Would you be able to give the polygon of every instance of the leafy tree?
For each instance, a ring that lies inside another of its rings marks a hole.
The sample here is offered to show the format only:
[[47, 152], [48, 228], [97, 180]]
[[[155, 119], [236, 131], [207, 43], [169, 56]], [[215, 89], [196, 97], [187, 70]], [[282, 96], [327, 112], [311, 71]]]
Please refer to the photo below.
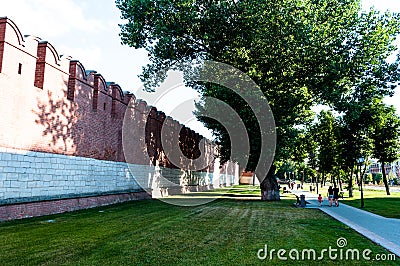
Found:
[[305, 160], [310, 168], [315, 170], [317, 168], [318, 162], [318, 151], [317, 124], [311, 124], [306, 127], [306, 136], [304, 144], [306, 153], [307, 153], [307, 157]]
[[371, 137], [373, 141], [373, 156], [378, 159], [381, 164], [382, 168], [382, 178], [386, 188], [387, 195], [391, 195], [390, 194], [388, 183], [385, 168], [385, 163], [391, 163], [400, 158], [400, 119], [396, 112], [395, 108], [392, 106], [388, 106], [377, 100], [374, 106], [375, 113], [373, 117], [373, 127]]
[[346, 124], [343, 118], [339, 118], [340, 123], [338, 129], [339, 134], [338, 141], [339, 139], [338, 146], [338, 152], [339, 164], [342, 168], [345, 173], [347, 173], [348, 189], [349, 193], [349, 197], [353, 197], [353, 173], [357, 156], [357, 151], [356, 147], [358, 146], [356, 143], [357, 138], [352, 132], [350, 125]]
[[286, 161], [280, 165], [279, 169], [277, 172], [277, 173], [280, 178], [289, 179], [289, 178], [293, 180], [294, 179], [294, 175], [293, 174], [296, 170], [296, 163], [291, 160], [287, 160], [289, 161]]
[[336, 127], [335, 122], [335, 118], [331, 111], [326, 111], [322, 110], [318, 116], [319, 123], [317, 125], [317, 138], [319, 146], [319, 152], [318, 156], [319, 166], [320, 171], [322, 174], [322, 182], [326, 181], [325, 180], [325, 174], [332, 174], [334, 166], [337, 160], [336, 158], [337, 154], [337, 142], [335, 134], [335, 129]]
[[[338, 111], [347, 110], [345, 103], [352, 91], [361, 92], [366, 95], [381, 94], [390, 94], [393, 89], [392, 83], [397, 80], [397, 63], [388, 64], [385, 60], [394, 49], [393, 42], [400, 29], [398, 15], [385, 14], [381, 15], [376, 12], [361, 13], [359, 0], [283, 0], [278, 2], [272, 0], [260, 1], [256, 0], [240, 1], [225, 0], [221, 1], [197, 0], [117, 0], [116, 4], [125, 20], [121, 27], [121, 42], [136, 48], [144, 48], [149, 52], [150, 64], [144, 67], [141, 77], [147, 89], [152, 89], [165, 78], [167, 68], [191, 72], [186, 63], [193, 64], [195, 69], [206, 59], [222, 62], [234, 66], [248, 75], [257, 83], [268, 100], [274, 115], [276, 123], [277, 140], [276, 161], [285, 161], [291, 157], [299, 131], [297, 125], [303, 124], [309, 120], [312, 114], [310, 107], [317, 103], [326, 103], [334, 106]], [[261, 149], [259, 126], [252, 112], [246, 103], [229, 90], [214, 84], [190, 84], [205, 96], [217, 98], [229, 104], [240, 115], [247, 129], [251, 143], [250, 158], [246, 169], [254, 171]], [[228, 159], [230, 152], [230, 143], [226, 132], [218, 122], [202, 117], [203, 123], [214, 132], [221, 145], [221, 156]], [[205, 100], [201, 105], [205, 110], [212, 107]], [[273, 174], [268, 174], [268, 184], [273, 184]], [[201, 108], [197, 115], [201, 116]]]
[[[373, 121], [372, 116], [372, 100], [367, 101], [353, 101], [347, 104], [346, 105], [348, 109], [343, 116], [339, 119], [340, 123], [339, 130], [339, 156], [342, 160], [341, 164], [346, 168], [349, 174], [348, 177], [348, 183], [349, 197], [353, 197], [353, 180], [354, 166], [357, 170], [355, 172], [358, 180], [360, 170], [358, 168], [357, 159], [362, 157], [365, 161], [369, 158], [372, 148], [372, 143], [369, 137], [369, 132]], [[364, 172], [367, 166], [364, 163]]]

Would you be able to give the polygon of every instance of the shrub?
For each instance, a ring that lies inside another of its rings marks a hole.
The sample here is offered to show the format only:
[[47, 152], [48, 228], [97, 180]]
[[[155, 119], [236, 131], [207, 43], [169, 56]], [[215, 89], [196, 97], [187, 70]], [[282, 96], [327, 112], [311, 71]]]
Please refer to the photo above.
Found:
[[369, 174], [365, 174], [364, 178], [364, 182], [367, 184], [368, 184], [373, 181], [373, 178], [371, 173], [367, 173]]
[[382, 179], [382, 173], [374, 173], [372, 174], [373, 182], [374, 184], [378, 184], [379, 185], [381, 183]]

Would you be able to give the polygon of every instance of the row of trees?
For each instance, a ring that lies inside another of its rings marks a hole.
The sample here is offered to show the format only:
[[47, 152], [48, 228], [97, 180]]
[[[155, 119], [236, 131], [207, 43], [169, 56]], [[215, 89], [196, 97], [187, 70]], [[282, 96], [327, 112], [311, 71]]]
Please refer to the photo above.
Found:
[[[399, 79], [399, 58], [390, 62], [386, 59], [396, 51], [394, 42], [400, 31], [400, 14], [382, 13], [372, 10], [363, 13], [359, 0], [221, 0], [217, 1], [203, 0], [116, 0], [117, 7], [121, 10], [121, 34], [122, 43], [137, 48], [143, 48], [148, 51], [150, 63], [144, 67], [141, 77], [147, 89], [153, 89], [166, 78], [165, 68], [190, 72], [202, 67], [203, 60], [213, 60], [231, 65], [245, 73], [257, 83], [267, 99], [275, 117], [277, 142], [274, 164], [279, 167], [287, 160], [302, 162], [305, 158], [304, 150], [309, 150], [309, 163], [320, 166], [324, 174], [340, 175], [336, 171], [350, 172], [359, 156], [367, 156], [375, 146], [378, 158], [382, 157], [377, 150], [388, 150], [378, 145], [388, 146], [386, 142], [371, 144], [371, 140], [376, 141], [392, 123], [390, 119], [381, 117], [384, 113], [389, 113], [391, 109], [381, 103], [383, 97], [392, 95]], [[262, 147], [260, 129], [254, 113], [245, 101], [228, 89], [214, 84], [189, 84], [199, 91], [203, 96], [217, 98], [230, 105], [240, 116], [247, 129], [250, 141], [250, 154], [247, 170], [255, 170], [262, 150], [269, 147]], [[222, 160], [230, 157], [231, 147], [229, 134], [218, 121], [202, 116], [202, 110], [212, 109], [212, 103], [205, 100], [199, 103], [198, 117], [208, 128], [212, 129], [221, 148]], [[304, 131], [313, 119], [312, 106], [325, 104], [340, 115], [329, 121], [329, 113], [321, 114], [320, 126], [332, 131], [323, 141], [335, 143], [334, 150], [321, 142], [304, 142], [304, 140], [323, 138], [322, 132], [315, 136], [310, 135], [313, 130]], [[265, 178], [256, 173], [267, 184], [261, 188], [268, 192], [275, 189], [273, 174], [269, 173]], [[274, 193], [266, 193], [268, 200], [280, 199]], [[303, 150], [302, 144], [311, 146]]]
[[[394, 107], [383, 104], [382, 99], [374, 98], [367, 104], [363, 104], [359, 102], [354, 102], [350, 109], [340, 114], [329, 111], [321, 111], [316, 121], [308, 126], [304, 129], [304, 141], [299, 142], [303, 157], [308, 162], [307, 166], [313, 169], [318, 169], [321, 176], [320, 182], [324, 183], [329, 176], [332, 182], [341, 186], [343, 182], [348, 183], [349, 196], [353, 197], [353, 177], [356, 173], [357, 183], [364, 174], [370, 158], [377, 159], [385, 170], [384, 164], [393, 162], [399, 158], [400, 154], [400, 119]], [[383, 181], [386, 187], [387, 194], [390, 195], [387, 177], [385, 171], [383, 171]], [[357, 164], [357, 158], [363, 158], [363, 164], [364, 168], [361, 171], [361, 165]], [[297, 161], [301, 164], [303, 160]]]

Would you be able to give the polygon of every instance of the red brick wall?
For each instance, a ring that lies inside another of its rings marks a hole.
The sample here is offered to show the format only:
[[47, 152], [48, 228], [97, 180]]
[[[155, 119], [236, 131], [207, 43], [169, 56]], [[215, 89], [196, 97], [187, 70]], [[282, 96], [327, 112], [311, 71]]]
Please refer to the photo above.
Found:
[[5, 28], [6, 30], [5, 24], [3, 27], [3, 24], [0, 24], [0, 72], [2, 72], [2, 68], [3, 54], [4, 48], [5, 32]]
[[0, 221], [4, 221], [32, 217], [61, 213], [83, 209], [85, 209], [128, 201], [145, 199], [149, 199], [152, 197], [145, 192], [137, 192], [135, 193], [129, 193], [89, 197], [66, 199], [48, 201], [44, 201], [9, 205], [0, 206]]
[[[80, 156], [115, 161], [125, 161], [122, 145], [122, 130], [124, 115], [130, 100], [136, 98], [131, 94], [124, 94], [120, 86], [114, 83], [107, 83], [102, 75], [93, 71], [87, 72], [82, 64], [78, 61], [59, 56], [55, 48], [48, 42], [32, 38], [23, 38], [17, 26], [7, 18], [0, 18], [0, 90], [0, 108], [3, 114], [0, 118], [0, 146], [18, 149]], [[130, 163], [143, 164], [153, 163], [168, 167], [174, 167], [168, 160], [161, 146], [161, 133], [162, 123], [167, 119], [174, 128], [179, 129], [179, 123], [153, 107], [147, 106], [147, 102], [137, 101], [133, 108], [134, 116], [140, 116], [143, 121], [135, 121], [135, 127], [145, 127], [145, 140], [135, 140], [132, 152], [138, 153]], [[197, 144], [203, 137], [190, 129], [184, 126], [180, 132], [180, 145], [183, 154], [192, 159], [196, 158], [201, 154]], [[17, 74], [18, 64], [22, 64], [22, 74]], [[141, 137], [136, 134], [132, 138]], [[148, 156], [141, 155], [144, 151]]]
[[[199, 144], [203, 137], [192, 130], [181, 125], [172, 118], [141, 100], [136, 100], [134, 94], [124, 94], [120, 86], [114, 83], [107, 83], [103, 76], [95, 71], [87, 71], [80, 62], [58, 54], [56, 50], [50, 43], [33, 36], [23, 37], [17, 26], [8, 18], [0, 18], [0, 147], [17, 149], [23, 152], [33, 151], [77, 156], [142, 165], [152, 164], [170, 168], [180, 168], [168, 161], [168, 154], [161, 146], [161, 137], [162, 127], [168, 127], [178, 132], [179, 145], [183, 155], [191, 159], [197, 159], [201, 153], [212, 155], [216, 146], [209, 141], [200, 148]], [[147, 197], [149, 195], [138, 192], [112, 195], [54, 200], [0, 206], [0, 221], [58, 213]], [[210, 156], [206, 156], [205, 165], [209, 165], [202, 171], [214, 172], [214, 165], [218, 172], [234, 175], [236, 170], [228, 164], [219, 169]], [[124, 147], [128, 152], [125, 159], [123, 147], [123, 125], [129, 129], [130, 135], [125, 136]], [[40, 169], [45, 162], [35, 162], [35, 167]], [[130, 116], [124, 117], [127, 111]]]

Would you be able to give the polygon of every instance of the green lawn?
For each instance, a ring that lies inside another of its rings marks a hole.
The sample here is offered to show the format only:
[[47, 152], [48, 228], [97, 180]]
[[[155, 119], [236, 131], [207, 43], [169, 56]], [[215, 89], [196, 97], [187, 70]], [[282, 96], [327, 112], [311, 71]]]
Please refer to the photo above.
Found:
[[[373, 190], [367, 186], [363, 188], [364, 194], [364, 210], [383, 216], [389, 218], [396, 218], [400, 219], [400, 192], [391, 192], [391, 195], [388, 196], [384, 190]], [[354, 197], [350, 198], [348, 196], [348, 191], [344, 189], [344, 200], [340, 199], [342, 201], [346, 204], [350, 205], [357, 208], [361, 207], [360, 192], [356, 185], [353, 190]], [[330, 187], [327, 185], [323, 187], [319, 187], [319, 193], [326, 199], [328, 187]], [[304, 187], [305, 189], [309, 188], [310, 184], [305, 184]]]
[[[347, 248], [363, 250], [369, 248], [375, 254], [388, 252], [332, 218], [315, 209], [293, 208], [294, 196], [286, 194], [280, 202], [259, 202], [259, 191], [250, 187], [241, 186], [230, 189], [217, 190], [229, 193], [228, 197], [218, 199], [208, 204], [194, 207], [182, 207], [167, 204], [157, 200], [138, 201], [64, 214], [0, 223], [0, 265], [267, 265], [321, 265], [377, 265], [372, 261], [356, 260], [330, 260], [326, 253], [324, 261], [279, 261], [275, 251], [273, 260], [260, 261], [257, 257], [257, 251], [267, 244], [268, 250], [275, 249], [296, 250], [313, 249], [319, 252], [330, 247], [337, 248], [336, 242], [339, 237], [347, 238]], [[395, 261], [380, 263], [380, 265], [398, 265], [399, 258]], [[234, 194], [240, 197], [233, 198]]]
[[[400, 192], [391, 192], [391, 195], [387, 196], [385, 191], [377, 190], [369, 190], [367, 187], [364, 191], [364, 210], [386, 217], [391, 218], [396, 218], [400, 219]], [[345, 198], [345, 203], [354, 207], [360, 208], [361, 204], [361, 199], [360, 192], [357, 187], [354, 191], [354, 198]]]

